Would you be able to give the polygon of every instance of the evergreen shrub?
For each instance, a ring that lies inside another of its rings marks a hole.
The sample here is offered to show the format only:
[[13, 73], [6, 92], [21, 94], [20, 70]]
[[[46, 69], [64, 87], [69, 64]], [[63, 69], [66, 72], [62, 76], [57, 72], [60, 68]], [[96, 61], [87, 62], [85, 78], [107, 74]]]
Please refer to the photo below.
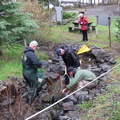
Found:
[[74, 12], [64, 12], [63, 15], [63, 19], [65, 19], [76, 18], [77, 14]]

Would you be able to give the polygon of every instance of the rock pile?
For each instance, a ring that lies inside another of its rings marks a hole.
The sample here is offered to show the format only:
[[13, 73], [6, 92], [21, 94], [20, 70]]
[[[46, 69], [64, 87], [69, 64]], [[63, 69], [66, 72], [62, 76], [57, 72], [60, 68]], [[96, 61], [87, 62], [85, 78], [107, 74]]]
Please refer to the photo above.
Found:
[[[77, 50], [83, 45], [75, 45], [69, 46], [65, 44], [59, 44], [54, 47], [51, 51], [49, 51], [50, 58], [52, 62], [45, 71], [44, 81], [45, 79], [46, 83], [42, 86], [42, 90], [39, 95], [35, 100], [32, 105], [33, 106], [34, 106], [34, 112], [33, 111], [33, 110], [31, 111], [30, 107], [25, 107], [25, 97], [29, 88], [27, 84], [25, 82], [23, 78], [22, 77], [22, 81], [20, 81], [14, 76], [10, 77], [10, 79], [15, 82], [10, 82], [4, 83], [0, 80], [0, 108], [4, 109], [5, 111], [5, 108], [10, 106], [11, 105], [13, 110], [15, 111], [19, 108], [15, 107], [19, 100], [26, 110], [27, 108], [27, 113], [21, 106], [21, 116], [16, 112], [17, 115], [13, 115], [18, 119], [22, 116], [22, 118], [24, 118], [28, 117], [34, 113], [37, 113], [36, 112], [41, 110], [55, 102], [67, 95], [65, 95], [61, 93], [63, 86], [61, 86], [61, 81], [63, 77], [64, 73], [64, 64], [62, 58], [57, 56], [55, 52], [55, 50], [59, 47], [63, 46], [70, 47], [77, 52]], [[78, 105], [78, 104], [82, 104], [83, 101], [87, 101], [91, 100], [97, 96], [99, 94], [104, 91], [106, 84], [102, 84], [107, 78], [107, 76], [105, 76], [101, 78], [100, 77], [98, 86], [96, 86], [96, 88], [84, 90], [77, 91], [76, 93], [70, 96], [61, 102], [57, 105], [49, 109], [48, 112], [45, 112], [41, 115], [36, 116], [36, 118], [47, 120], [49, 119], [54, 120], [80, 120], [80, 115], [79, 117], [80, 109], [81, 109]], [[113, 67], [114, 64], [116, 63], [110, 53], [107, 53], [99, 48], [95, 46], [90, 46], [91, 51], [84, 53], [79, 55], [80, 60], [82, 63], [80, 68], [87, 69], [91, 71], [92, 71], [98, 76], [106, 72]], [[6, 117], [11, 118], [10, 115], [11, 117], [10, 111], [6, 111], [5, 113], [1, 112], [2, 116], [1, 119], [3, 119]], [[17, 99], [19, 95], [21, 99]]]

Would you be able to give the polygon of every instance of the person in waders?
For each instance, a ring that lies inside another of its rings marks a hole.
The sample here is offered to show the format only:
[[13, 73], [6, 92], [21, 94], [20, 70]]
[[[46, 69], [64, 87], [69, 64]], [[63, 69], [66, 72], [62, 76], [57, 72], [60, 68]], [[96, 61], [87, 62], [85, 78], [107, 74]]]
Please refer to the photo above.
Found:
[[79, 57], [74, 51], [74, 50], [68, 47], [61, 47], [63, 48], [59, 48], [56, 50], [56, 54], [59, 56], [61, 56], [65, 64], [65, 74], [62, 80], [63, 81], [61, 81], [63, 86], [69, 84], [69, 77], [67, 73], [67, 69], [70, 67], [72, 67], [76, 68], [80, 67], [80, 62]]
[[[77, 68], [69, 67], [67, 73], [68, 71], [68, 73], [70, 76], [70, 83], [66, 86], [67, 87], [63, 89], [62, 92], [63, 93], [69, 93], [72, 88], [75, 87], [73, 88], [77, 87], [75, 88], [80, 88], [84, 86], [93, 80], [97, 78], [96, 77], [94, 73], [90, 71], [83, 69], [78, 68], [77, 70]], [[96, 87], [97, 83], [96, 81], [92, 83], [87, 86], [85, 87], [89, 89], [90, 89], [94, 87]]]
[[27, 99], [27, 103], [30, 104], [32, 103], [35, 98], [37, 94], [40, 90], [42, 86], [42, 85], [38, 80], [38, 68], [42, 68], [44, 66], [45, 68], [45, 64], [47, 67], [48, 63], [47, 61], [40, 61], [35, 54], [35, 50], [37, 49], [38, 43], [35, 41], [31, 41], [33, 42], [30, 42], [29, 46], [26, 47], [22, 53], [22, 68], [23, 66], [22, 73], [24, 78], [28, 84], [30, 88], [30, 90], [28, 92]]

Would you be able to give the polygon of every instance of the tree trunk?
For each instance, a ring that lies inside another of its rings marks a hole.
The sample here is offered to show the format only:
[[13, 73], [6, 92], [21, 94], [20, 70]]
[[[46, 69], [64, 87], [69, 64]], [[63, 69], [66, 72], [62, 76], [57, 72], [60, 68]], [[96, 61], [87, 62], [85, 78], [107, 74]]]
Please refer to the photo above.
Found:
[[2, 50], [0, 50], [0, 55], [2, 55]]

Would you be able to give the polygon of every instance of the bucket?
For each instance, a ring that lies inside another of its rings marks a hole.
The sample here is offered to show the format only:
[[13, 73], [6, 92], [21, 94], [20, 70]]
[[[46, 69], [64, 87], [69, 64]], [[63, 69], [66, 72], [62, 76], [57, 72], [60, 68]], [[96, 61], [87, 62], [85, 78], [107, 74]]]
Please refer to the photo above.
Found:
[[40, 69], [38, 69], [38, 81], [41, 83], [45, 82], [44, 81], [44, 70]]
[[68, 85], [70, 81], [70, 79], [68, 75], [66, 74], [65, 74], [62, 79], [61, 81], [63, 82], [60, 84], [64, 85]]

